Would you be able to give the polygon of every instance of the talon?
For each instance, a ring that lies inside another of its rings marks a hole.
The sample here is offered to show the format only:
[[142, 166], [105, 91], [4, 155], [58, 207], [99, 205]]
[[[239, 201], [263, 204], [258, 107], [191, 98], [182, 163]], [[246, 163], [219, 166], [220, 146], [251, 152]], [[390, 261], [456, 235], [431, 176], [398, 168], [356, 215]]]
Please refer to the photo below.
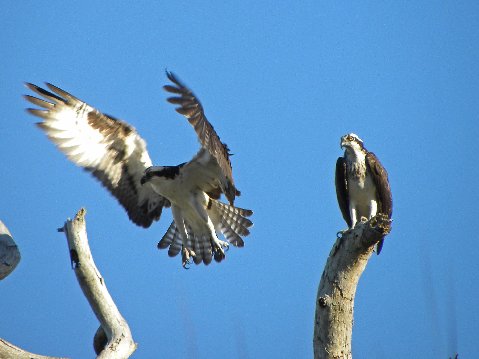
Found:
[[214, 251], [214, 258], [216, 262], [221, 262], [224, 258], [225, 260], [225, 255], [224, 251], [220, 248], [218, 249], [220, 250]]
[[[215, 261], [220, 262], [225, 258], [225, 251], [228, 251], [229, 247], [229, 243], [228, 242], [215, 239], [212, 239], [211, 242], [212, 248], [212, 252], [214, 256]], [[225, 250], [222, 249], [224, 248]]]
[[229, 243], [225, 241], [219, 241], [219, 243], [218, 243], [220, 247], [220, 248], [224, 248], [227, 251], [229, 248]]
[[195, 252], [192, 250], [185, 247], [183, 247], [182, 252], [182, 265], [185, 269], [189, 269], [189, 265], [191, 264], [191, 258], [196, 256]]
[[225, 241], [217, 240], [212, 240], [211, 243], [213, 252], [214, 252], [218, 250], [222, 250], [224, 247], [227, 251], [229, 248], [229, 243]]

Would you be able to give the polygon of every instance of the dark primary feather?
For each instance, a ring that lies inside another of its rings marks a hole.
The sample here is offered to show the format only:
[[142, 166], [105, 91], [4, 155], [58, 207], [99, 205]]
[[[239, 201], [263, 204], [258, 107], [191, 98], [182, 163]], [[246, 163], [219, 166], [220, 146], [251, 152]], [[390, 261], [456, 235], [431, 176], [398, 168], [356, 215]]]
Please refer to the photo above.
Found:
[[153, 221], [160, 218], [163, 206], [169, 206], [169, 201], [158, 195], [148, 186], [141, 186], [140, 180], [144, 170], [151, 165], [144, 140], [138, 135], [133, 127], [126, 123], [104, 114], [63, 90], [53, 85], [46, 83], [51, 92], [32, 84], [26, 83], [29, 89], [43, 97], [43, 99], [25, 95], [26, 100], [44, 109], [27, 109], [28, 112], [44, 120], [37, 124], [67, 157], [73, 162], [93, 174], [117, 199], [126, 210], [130, 219], [135, 223], [143, 227], [149, 227]]
[[335, 184], [338, 203], [343, 217], [347, 224], [348, 224], [349, 229], [352, 225], [352, 221], [350, 215], [349, 208], [348, 191], [347, 184], [346, 161], [343, 157], [339, 157], [336, 164], [335, 180]]
[[[390, 218], [392, 217], [392, 195], [389, 183], [388, 176], [387, 172], [379, 160], [374, 153], [368, 152], [366, 156], [366, 163], [368, 167], [376, 187], [376, 189], [378, 200], [378, 213], [382, 213], [386, 215]], [[382, 239], [378, 242], [376, 252], [378, 256], [380, 254], [383, 246], [384, 240]]]
[[176, 109], [177, 112], [185, 116], [194, 128], [202, 147], [208, 150], [211, 156], [215, 158], [217, 163], [225, 177], [227, 183], [223, 190], [227, 199], [233, 204], [235, 196], [239, 195], [239, 191], [235, 188], [232, 172], [229, 150], [226, 144], [222, 143], [219, 137], [211, 124], [206, 117], [201, 103], [191, 91], [177, 79], [173, 73], [167, 71], [167, 76], [175, 86], [165, 84], [164, 89], [169, 92], [180, 96], [169, 97], [168, 100], [171, 104], [179, 105]]
[[368, 152], [366, 156], [366, 163], [369, 169], [376, 187], [377, 194], [379, 203], [378, 213], [386, 214], [390, 219], [392, 215], [392, 195], [389, 183], [388, 176], [387, 172], [373, 152]]

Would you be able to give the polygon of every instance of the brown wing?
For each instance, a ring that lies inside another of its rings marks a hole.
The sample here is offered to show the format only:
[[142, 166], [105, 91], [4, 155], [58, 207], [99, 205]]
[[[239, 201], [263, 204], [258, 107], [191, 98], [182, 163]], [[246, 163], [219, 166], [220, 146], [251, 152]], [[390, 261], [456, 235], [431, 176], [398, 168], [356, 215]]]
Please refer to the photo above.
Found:
[[348, 225], [349, 229], [352, 225], [352, 221], [350, 216], [349, 205], [349, 197], [347, 185], [346, 167], [346, 163], [344, 157], [339, 157], [336, 164], [335, 183], [337, 197], [338, 203], [344, 219]]
[[379, 160], [374, 153], [368, 152], [366, 156], [366, 163], [368, 167], [375, 185], [379, 203], [378, 204], [378, 212], [385, 214], [391, 219], [392, 213], [392, 196], [388, 178], [387, 172]]
[[146, 149], [146, 144], [133, 127], [126, 123], [104, 114], [68, 93], [50, 84], [46, 84], [52, 92], [46, 90], [32, 84], [25, 84], [29, 89], [43, 97], [43, 100], [26, 94], [25, 99], [43, 109], [27, 109], [28, 112], [43, 119], [37, 125], [45, 132], [48, 137], [72, 162], [90, 172], [112, 193], [126, 210], [130, 219], [139, 226], [149, 227], [153, 221], [160, 218], [163, 206], [169, 206], [169, 201], [155, 193], [149, 185], [141, 186], [140, 180], [146, 168], [152, 165], [151, 160]]
[[[392, 195], [389, 183], [388, 176], [387, 172], [379, 160], [374, 153], [368, 152], [366, 156], [366, 163], [368, 167], [376, 187], [376, 189], [378, 200], [378, 213], [382, 213], [386, 215], [391, 219], [392, 213]], [[381, 252], [383, 246], [384, 240], [385, 239], [381, 239], [377, 245], [376, 252], [378, 256]]]
[[224, 178], [220, 179], [222, 186], [222, 190], [229, 202], [233, 204], [235, 196], [240, 194], [234, 184], [232, 173], [229, 150], [226, 144], [222, 143], [219, 137], [211, 124], [206, 117], [202, 106], [200, 102], [192, 92], [184, 85], [179, 81], [173, 73], [167, 71], [167, 76], [174, 86], [170, 85], [163, 86], [165, 90], [178, 96], [171, 97], [167, 99], [170, 103], [180, 105], [176, 109], [177, 112], [185, 116], [193, 127], [203, 148], [205, 148], [216, 161], [221, 171]]

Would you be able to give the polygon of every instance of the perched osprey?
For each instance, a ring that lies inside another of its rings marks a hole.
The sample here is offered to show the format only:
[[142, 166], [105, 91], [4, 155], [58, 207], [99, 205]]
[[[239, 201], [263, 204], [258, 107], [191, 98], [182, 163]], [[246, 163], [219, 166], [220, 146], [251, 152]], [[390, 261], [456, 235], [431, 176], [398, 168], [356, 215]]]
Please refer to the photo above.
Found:
[[[381, 212], [391, 218], [392, 212], [392, 197], [387, 172], [374, 153], [370, 152], [364, 147], [363, 142], [357, 135], [351, 133], [341, 137], [340, 147], [345, 149], [344, 157], [339, 157], [336, 164], [336, 173], [335, 178], [337, 198], [343, 217], [350, 228], [354, 228], [357, 223], [362, 218], [370, 219]], [[379, 254], [383, 244], [383, 239], [377, 244], [377, 254]]]
[[[202, 105], [192, 92], [171, 73], [167, 71], [167, 77], [173, 84], [164, 86], [165, 90], [175, 95], [167, 100], [177, 106], [176, 111], [185, 116], [196, 131], [201, 147], [197, 154], [188, 162], [175, 166], [153, 166], [144, 141], [131, 125], [102, 113], [75, 97], [59, 88], [47, 83], [50, 92], [27, 82], [27, 87], [44, 98], [25, 95], [26, 100], [43, 109], [27, 109], [28, 112], [43, 119], [37, 124], [56, 145], [71, 161], [93, 174], [117, 199], [126, 210], [129, 217], [135, 224], [147, 228], [155, 221], [160, 219], [163, 207], [171, 207], [174, 220], [157, 246], [161, 249], [169, 247], [168, 254], [172, 257], [182, 251], [182, 262], [185, 267], [192, 259], [197, 264], [203, 262], [208, 265], [214, 258], [218, 263], [225, 258], [224, 250], [231, 244], [238, 247], [244, 247], [242, 236], [248, 235], [252, 223], [248, 218], [253, 211], [233, 206], [235, 197], [240, 194], [234, 183], [228, 147], [223, 143], [205, 116]], [[223, 192], [229, 204], [218, 201]], [[221, 241], [217, 235], [220, 231], [227, 241]]]

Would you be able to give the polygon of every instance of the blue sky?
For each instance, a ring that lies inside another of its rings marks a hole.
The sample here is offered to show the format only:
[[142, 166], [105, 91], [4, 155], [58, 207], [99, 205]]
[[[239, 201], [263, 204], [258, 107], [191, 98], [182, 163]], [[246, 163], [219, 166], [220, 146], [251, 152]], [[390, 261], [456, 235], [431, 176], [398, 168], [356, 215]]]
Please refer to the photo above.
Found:
[[[314, 306], [319, 279], [337, 231], [346, 228], [337, 205], [334, 186], [334, 163], [340, 154], [339, 137], [354, 131], [388, 168], [394, 201], [394, 226], [380, 256], [372, 258], [361, 279], [356, 297], [353, 351], [355, 358], [445, 358], [457, 351], [463, 359], [477, 356], [479, 273], [477, 232], [478, 168], [475, 162], [478, 150], [479, 95], [479, 3], [472, 1], [386, 1], [382, 2], [304, 1], [297, 5], [284, 1], [203, 2], [83, 2], [75, 4], [59, 1], [40, 3], [24, 1], [5, 4], [0, 14], [2, 55], [0, 61], [1, 142], [0, 219], [8, 226], [21, 249], [22, 261], [14, 273], [0, 284], [3, 311], [0, 326], [0, 336], [32, 352], [77, 358], [93, 357], [92, 338], [98, 324], [80, 290], [70, 266], [66, 240], [55, 230], [85, 205], [90, 245], [96, 262], [139, 347], [133, 358], [311, 358]], [[224, 263], [183, 270], [179, 259], [155, 248], [172, 219], [169, 211], [147, 231], [132, 224], [116, 201], [87, 174], [66, 160], [33, 124], [37, 120], [25, 112], [23, 81], [37, 83], [52, 82], [103, 111], [130, 122], [144, 137], [154, 164], [170, 165], [190, 160], [199, 147], [191, 126], [164, 100], [165, 68], [176, 73], [197, 95], [223, 141], [232, 149], [235, 181], [242, 194], [236, 204], [254, 210], [254, 225], [243, 249], [231, 248]]]

